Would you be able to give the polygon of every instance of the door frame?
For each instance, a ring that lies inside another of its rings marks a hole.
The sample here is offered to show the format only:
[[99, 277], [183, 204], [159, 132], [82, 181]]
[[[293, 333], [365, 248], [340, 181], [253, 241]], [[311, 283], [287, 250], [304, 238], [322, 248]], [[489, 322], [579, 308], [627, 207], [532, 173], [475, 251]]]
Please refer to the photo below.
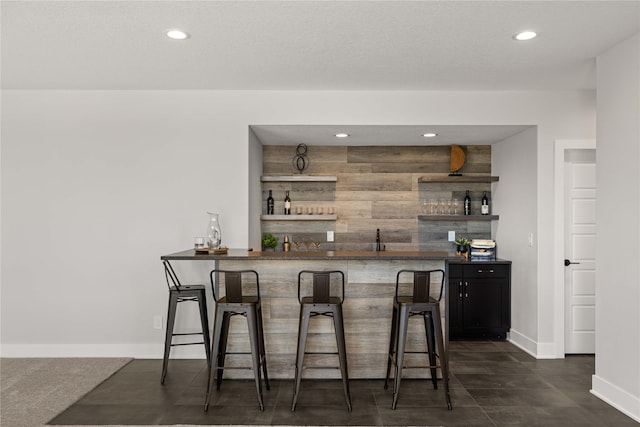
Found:
[[564, 205], [565, 195], [565, 174], [564, 170], [565, 154], [568, 150], [596, 149], [596, 139], [584, 139], [574, 140], [560, 139], [554, 141], [554, 248], [553, 253], [554, 313], [554, 358], [565, 358], [565, 291], [564, 287], [565, 267], [561, 261], [565, 259], [565, 209]]

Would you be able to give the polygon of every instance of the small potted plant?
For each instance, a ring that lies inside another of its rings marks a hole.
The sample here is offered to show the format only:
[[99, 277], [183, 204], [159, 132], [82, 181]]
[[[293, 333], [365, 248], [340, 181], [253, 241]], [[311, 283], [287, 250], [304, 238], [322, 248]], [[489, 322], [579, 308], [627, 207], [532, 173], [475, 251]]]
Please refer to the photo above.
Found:
[[268, 251], [275, 251], [275, 249], [278, 244], [279, 238], [274, 236], [270, 233], [265, 233], [262, 237], [262, 246], [263, 250]]
[[466, 258], [466, 254], [468, 250], [468, 246], [470, 242], [467, 238], [461, 236], [455, 239], [456, 249], [456, 254], [459, 255], [464, 255]]

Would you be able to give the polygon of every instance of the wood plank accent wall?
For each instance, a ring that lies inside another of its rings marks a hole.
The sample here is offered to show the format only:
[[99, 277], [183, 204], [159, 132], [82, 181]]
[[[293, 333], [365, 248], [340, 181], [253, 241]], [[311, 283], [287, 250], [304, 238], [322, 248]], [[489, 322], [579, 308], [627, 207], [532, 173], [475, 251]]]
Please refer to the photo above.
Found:
[[[450, 146], [309, 146], [307, 153], [308, 166], [303, 175], [324, 175], [337, 176], [337, 182], [266, 182], [262, 184], [264, 213], [269, 189], [273, 191], [276, 214], [282, 214], [285, 191], [289, 190], [294, 214], [296, 206], [315, 208], [322, 207], [325, 214], [330, 206], [335, 207], [337, 221], [262, 221], [262, 231], [272, 233], [282, 240], [286, 234], [303, 249], [305, 241], [312, 248], [311, 241], [319, 242], [322, 250], [375, 250], [376, 229], [380, 228], [382, 241], [387, 250], [453, 250], [453, 244], [447, 241], [447, 230], [455, 230], [457, 236], [462, 235], [469, 238], [491, 238], [491, 223], [475, 221], [429, 221], [416, 219], [422, 212], [422, 200], [432, 198], [458, 198], [462, 204], [466, 190], [471, 190], [472, 212], [479, 213], [482, 194], [485, 190], [490, 197], [491, 185], [486, 183], [460, 184], [418, 183], [418, 177], [430, 175], [444, 176], [449, 174]], [[263, 146], [263, 175], [299, 175], [293, 164], [296, 146]], [[491, 174], [491, 145], [474, 145], [465, 147], [466, 161], [461, 173], [465, 175], [487, 176]], [[326, 231], [335, 231], [335, 243], [326, 242]]]

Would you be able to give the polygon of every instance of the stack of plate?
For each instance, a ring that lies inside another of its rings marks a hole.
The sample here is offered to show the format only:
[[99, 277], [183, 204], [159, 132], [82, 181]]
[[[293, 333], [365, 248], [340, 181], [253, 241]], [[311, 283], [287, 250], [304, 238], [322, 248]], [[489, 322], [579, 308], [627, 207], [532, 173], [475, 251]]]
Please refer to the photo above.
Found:
[[491, 240], [477, 239], [473, 239], [470, 244], [471, 251], [470, 252], [470, 256], [472, 260], [496, 260], [496, 246], [495, 241]]

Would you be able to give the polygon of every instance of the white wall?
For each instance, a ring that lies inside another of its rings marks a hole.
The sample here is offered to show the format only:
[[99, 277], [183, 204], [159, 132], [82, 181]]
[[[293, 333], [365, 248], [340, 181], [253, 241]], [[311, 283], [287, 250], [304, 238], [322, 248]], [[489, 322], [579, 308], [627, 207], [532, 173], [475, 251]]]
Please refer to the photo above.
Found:
[[[126, 91], [2, 91], [2, 356], [112, 356], [161, 357], [162, 331], [152, 329], [152, 316], [165, 313], [167, 296], [159, 256], [192, 247], [194, 237], [204, 233], [208, 210], [220, 213], [224, 246], [245, 248], [249, 243], [249, 203], [250, 155], [248, 126], [252, 124], [286, 124], [473, 125], [524, 124], [537, 126], [536, 166], [529, 163], [518, 179], [537, 189], [537, 266], [530, 266], [537, 274], [537, 299], [552, 307], [553, 182], [548, 170], [553, 164], [553, 141], [558, 138], [594, 138], [595, 101], [593, 92], [466, 92]], [[553, 319], [551, 310], [548, 315], [517, 318], [523, 335], [543, 353], [553, 338]], [[183, 277], [198, 281], [211, 266], [185, 263], [176, 267]], [[499, 232], [501, 249], [522, 246], [522, 236]], [[197, 322], [188, 312], [177, 319], [181, 328]], [[502, 198], [504, 205], [517, 204], [518, 193]], [[513, 175], [499, 163], [495, 169]], [[514, 306], [516, 314], [531, 308]]]
[[[536, 176], [537, 160], [537, 128], [533, 127], [492, 146], [492, 174], [500, 177], [499, 182], [493, 185], [492, 194], [493, 209], [500, 215], [500, 220], [495, 222], [493, 235], [498, 244], [498, 256], [512, 260], [511, 327], [510, 340], [533, 355], [537, 354], [537, 343], [534, 337], [537, 337], [538, 324], [529, 320], [548, 315], [547, 304], [539, 304], [537, 275], [538, 255], [535, 240], [537, 233], [537, 181], [531, 178]], [[534, 235], [534, 246], [528, 244], [529, 232]]]
[[263, 164], [262, 146], [252, 129], [248, 129], [249, 135], [248, 145], [249, 153], [249, 197], [248, 201], [249, 211], [249, 225], [248, 223], [249, 234], [248, 247], [257, 250], [261, 250], [261, 228], [258, 219], [262, 213], [262, 201], [264, 198], [262, 194], [261, 177], [262, 176]]
[[593, 392], [640, 421], [640, 262], [640, 222], [638, 214], [640, 210], [640, 171], [638, 167], [640, 160], [640, 33], [597, 57], [597, 125], [597, 175], [598, 197], [596, 211], [597, 218], [596, 325], [596, 370], [593, 380]]

